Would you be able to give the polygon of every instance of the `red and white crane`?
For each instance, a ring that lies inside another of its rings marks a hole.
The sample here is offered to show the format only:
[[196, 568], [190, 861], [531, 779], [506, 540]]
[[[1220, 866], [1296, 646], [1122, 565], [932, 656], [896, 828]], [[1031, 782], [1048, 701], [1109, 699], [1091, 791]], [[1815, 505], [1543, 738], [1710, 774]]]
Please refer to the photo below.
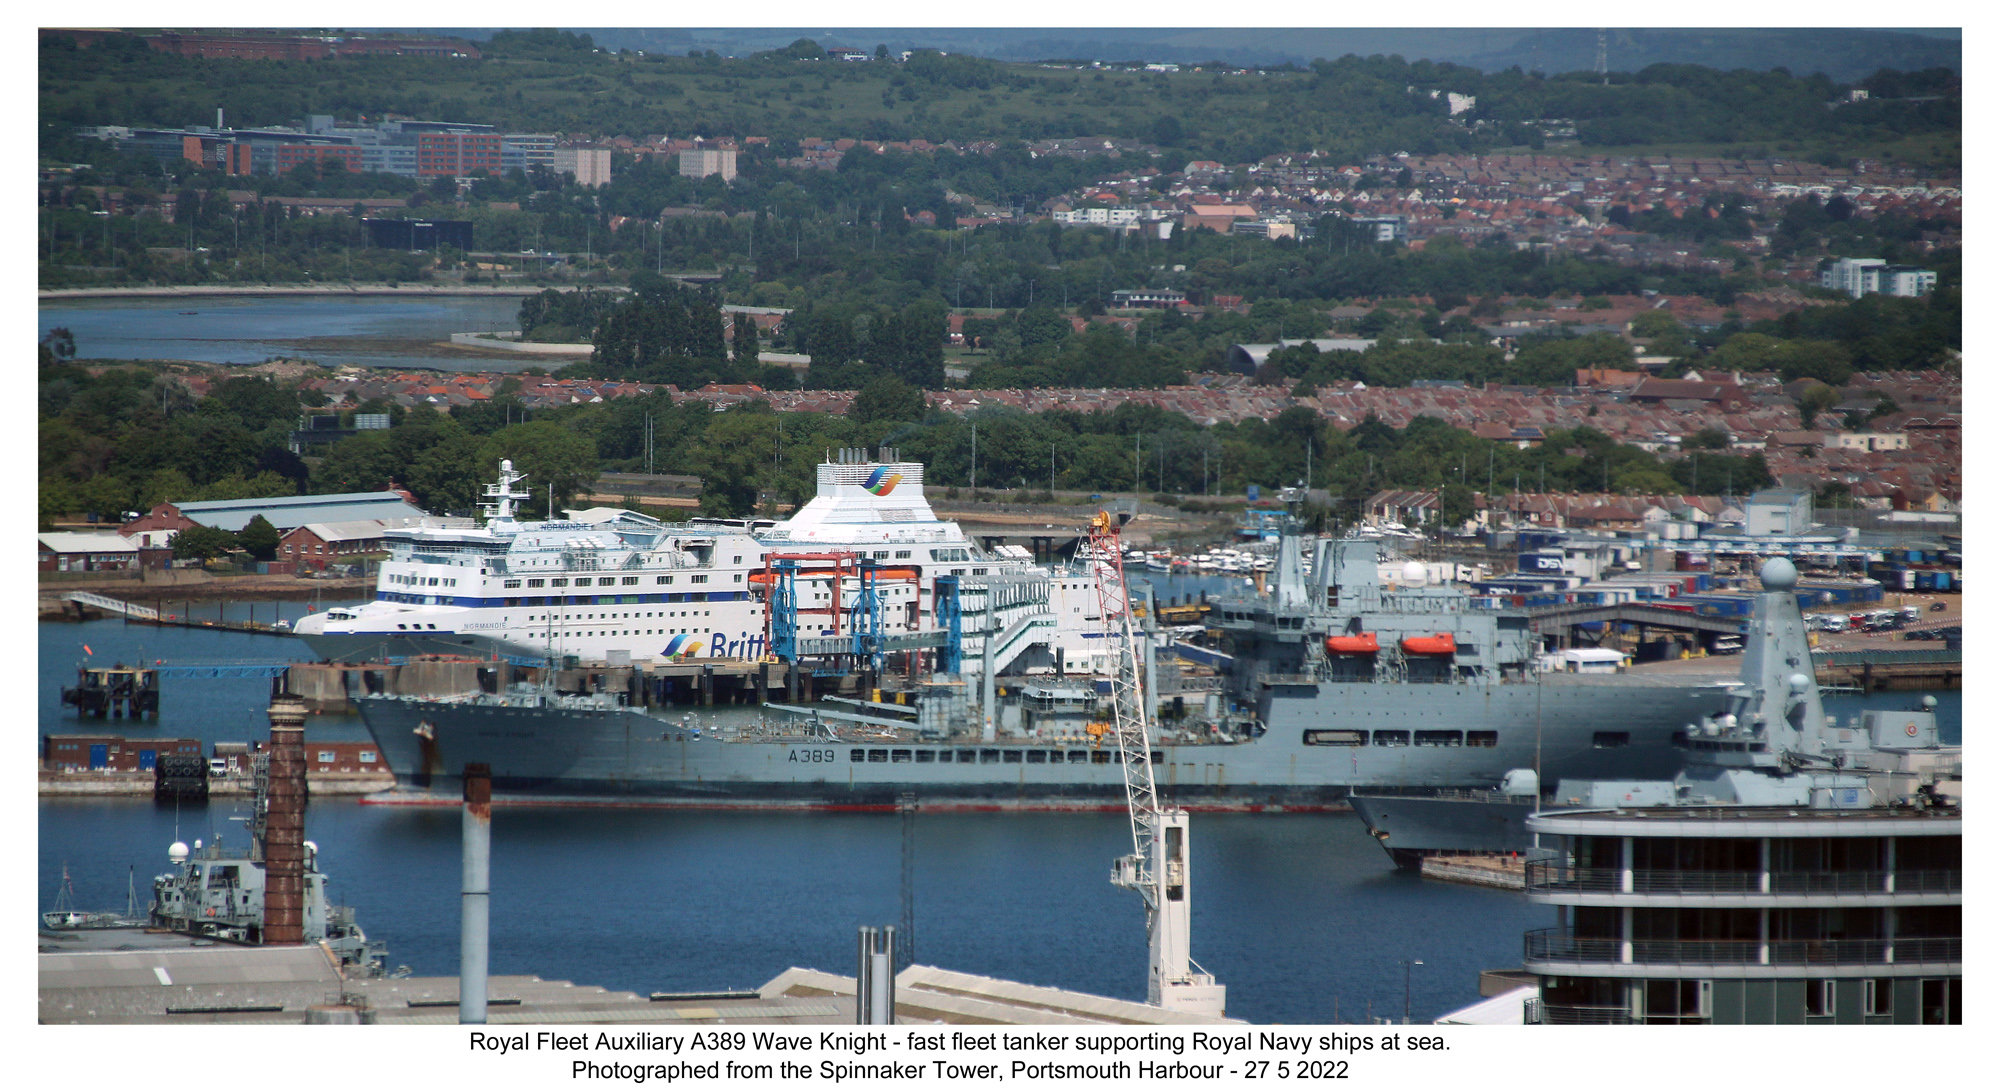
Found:
[[1134, 851], [1114, 862], [1110, 880], [1116, 885], [1138, 891], [1146, 905], [1149, 948], [1148, 1003], [1171, 1010], [1222, 1015], [1226, 989], [1191, 959], [1188, 813], [1181, 808], [1162, 808], [1156, 794], [1148, 726], [1150, 701], [1143, 690], [1141, 660], [1122, 562], [1119, 527], [1109, 514], [1100, 511], [1091, 523], [1089, 539], [1090, 558], [1112, 669], [1112, 728], [1119, 745]]

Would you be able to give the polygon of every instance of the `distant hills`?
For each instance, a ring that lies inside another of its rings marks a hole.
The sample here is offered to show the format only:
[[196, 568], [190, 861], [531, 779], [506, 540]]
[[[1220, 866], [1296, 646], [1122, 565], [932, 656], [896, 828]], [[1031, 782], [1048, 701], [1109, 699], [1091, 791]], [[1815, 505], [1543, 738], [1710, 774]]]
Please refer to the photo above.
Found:
[[[601, 47], [680, 53], [696, 48], [736, 56], [783, 46], [803, 36], [826, 45], [873, 50], [878, 43], [895, 50], [924, 47], [1014, 61], [1057, 59], [1199, 63], [1215, 60], [1244, 67], [1296, 63], [1346, 55], [1390, 54], [1498, 71], [1517, 66], [1552, 74], [1595, 68], [1599, 31], [1588, 28], [1397, 29], [1393, 28], [817, 28], [578, 29]], [[1911, 71], [1940, 67], [1962, 70], [1962, 44], [1958, 29], [1738, 28], [1606, 29], [1605, 52], [1609, 70], [1634, 72], [1656, 63], [1697, 64], [1723, 70], [1786, 68], [1796, 76], [1820, 72], [1837, 82], [1854, 82], [1883, 67]], [[454, 33], [479, 38], [492, 32], [460, 29]]]

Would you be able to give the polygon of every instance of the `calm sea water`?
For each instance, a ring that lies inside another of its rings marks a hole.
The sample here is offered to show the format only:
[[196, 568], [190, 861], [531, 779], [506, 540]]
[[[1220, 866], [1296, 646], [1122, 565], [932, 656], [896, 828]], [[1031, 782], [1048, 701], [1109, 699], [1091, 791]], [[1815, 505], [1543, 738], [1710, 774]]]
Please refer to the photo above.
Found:
[[[900, 921], [901, 818], [891, 815], [716, 815], [647, 810], [502, 811], [493, 823], [492, 969], [643, 992], [757, 986], [794, 964], [850, 974], [855, 927]], [[1195, 957], [1230, 988], [1230, 1012], [1260, 1022], [1360, 1021], [1368, 1013], [1401, 1017], [1406, 959], [1424, 961], [1410, 976], [1411, 1007], [1420, 1019], [1475, 1001], [1478, 970], [1519, 964], [1522, 932], [1554, 921], [1519, 894], [1422, 882], [1397, 873], [1352, 815], [1194, 816]], [[917, 958], [948, 968], [1120, 997], [1144, 997], [1144, 916], [1137, 897], [1107, 883], [1111, 860], [1129, 850], [1129, 826], [1119, 815], [918, 815], [913, 821]], [[370, 806], [343, 799], [313, 801], [307, 821], [338, 900], [356, 907], [364, 927], [421, 976], [457, 972], [458, 812]], [[159, 808], [149, 801], [48, 799], [38, 804], [38, 901], [52, 901], [65, 864], [84, 907], [120, 908], [134, 868], [142, 902], [175, 837], [244, 843], [241, 804]], [[42, 733], [96, 729], [62, 713], [57, 694], [89, 644], [93, 661], [283, 661], [310, 656], [293, 638], [92, 622], [40, 624], [39, 725]], [[265, 680], [168, 680], [158, 723], [125, 726], [130, 734], [243, 741], [267, 733]], [[353, 717], [314, 717], [307, 740], [366, 738]], [[299, 617], [308, 603], [223, 606], [223, 616]], [[1960, 695], [1938, 693], [1948, 739], [1960, 738]], [[1836, 714], [1856, 707], [1848, 697], [1829, 702]]]
[[519, 296], [402, 298], [363, 296], [46, 300], [38, 308], [38, 337], [59, 326], [72, 330], [80, 357], [96, 359], [171, 359], [226, 364], [260, 364], [274, 357], [313, 359], [328, 367], [349, 364], [381, 367], [513, 371], [537, 362], [534, 358], [494, 359], [432, 352], [418, 344], [363, 345], [339, 339], [383, 339], [416, 342], [445, 341], [454, 332], [485, 332], [518, 328]]

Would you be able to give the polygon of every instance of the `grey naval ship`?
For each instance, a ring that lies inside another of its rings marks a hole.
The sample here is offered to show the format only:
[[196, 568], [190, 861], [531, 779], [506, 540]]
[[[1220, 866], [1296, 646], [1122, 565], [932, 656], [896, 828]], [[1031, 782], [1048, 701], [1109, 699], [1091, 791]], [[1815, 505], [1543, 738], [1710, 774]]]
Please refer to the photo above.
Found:
[[[1492, 784], [1513, 768], [1540, 768], [1550, 777], [1669, 776], [1679, 766], [1674, 736], [1686, 725], [1720, 713], [1727, 698], [1717, 687], [1628, 675], [1540, 674], [1534, 668], [1539, 643], [1524, 612], [1473, 608], [1465, 591], [1425, 583], [1421, 566], [1384, 564], [1375, 541], [1313, 541], [1283, 537], [1267, 588], [1210, 614], [1223, 636], [1225, 691], [1213, 717], [1157, 736], [1152, 755], [1163, 797], [1191, 810], [1340, 809], [1353, 788], [1453, 788]], [[469, 761], [489, 764], [497, 798], [604, 799], [682, 806], [888, 808], [910, 795], [930, 806], [1057, 809], [1122, 806], [1124, 781], [1117, 750], [1083, 718], [1034, 717], [1028, 728], [996, 727], [995, 716], [927, 716], [920, 726], [834, 725], [807, 720], [754, 729], [703, 733], [624, 705], [608, 695], [565, 696], [520, 690], [445, 698], [372, 696], [356, 703], [403, 789], [382, 800], [457, 797], [459, 773]], [[968, 676], [961, 694], [982, 688]]]
[[1551, 808], [1686, 805], [1864, 806], [1916, 795], [1941, 777], [1956, 777], [1963, 751], [1940, 742], [1934, 698], [1924, 697], [1915, 707], [1867, 709], [1844, 723], [1825, 715], [1812, 674], [1811, 652], [1796, 595], [1797, 571], [1787, 559], [1771, 558], [1759, 570], [1763, 585], [1748, 629], [1739, 677], [1729, 685], [1720, 712], [1688, 722], [1677, 739], [1679, 753], [1670, 777], [1621, 766], [1612, 774], [1580, 775], [1558, 768], [1555, 789], [1544, 798], [1532, 769], [1514, 769], [1493, 789], [1426, 792], [1362, 790], [1350, 799], [1355, 812], [1401, 868], [1416, 868], [1424, 855], [1442, 852], [1526, 852], [1534, 846], [1528, 817]]

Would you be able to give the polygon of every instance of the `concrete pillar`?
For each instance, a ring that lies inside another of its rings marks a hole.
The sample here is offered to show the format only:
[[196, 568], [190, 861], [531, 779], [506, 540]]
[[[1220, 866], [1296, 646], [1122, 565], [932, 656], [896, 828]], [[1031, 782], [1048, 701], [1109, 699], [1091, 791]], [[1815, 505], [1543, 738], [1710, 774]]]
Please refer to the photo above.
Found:
[[713, 667], [704, 664], [700, 669], [699, 678], [700, 704], [704, 707], [712, 707], [714, 703], [714, 682]]
[[767, 700], [770, 682], [770, 665], [767, 659], [759, 663], [756, 697], [756, 704], [761, 707]]
[[1634, 893], [1634, 845], [1632, 837], [1622, 837], [1620, 841], [1620, 891], [1624, 893]]
[[490, 878], [490, 766], [472, 762], [464, 767], [464, 806], [462, 822], [462, 877], [459, 1023], [463, 1024], [483, 1024], [487, 1022]]

